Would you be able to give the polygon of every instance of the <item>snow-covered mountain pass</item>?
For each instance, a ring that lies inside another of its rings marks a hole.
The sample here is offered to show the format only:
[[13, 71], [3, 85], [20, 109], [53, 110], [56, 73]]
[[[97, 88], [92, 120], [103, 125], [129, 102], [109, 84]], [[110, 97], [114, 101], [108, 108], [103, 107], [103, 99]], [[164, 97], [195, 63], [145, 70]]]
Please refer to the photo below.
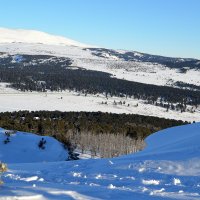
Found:
[[[51, 35], [46, 33], [30, 30], [16, 30], [0, 28], [0, 52], [13, 55], [23, 54], [26, 55], [47, 55], [61, 57], [71, 58], [73, 67], [79, 67], [91, 70], [106, 72], [110, 73], [115, 77], [121, 79], [149, 84], [173, 86], [174, 87], [189, 88], [191, 87], [184, 84], [189, 84], [197, 86], [200, 86], [200, 61], [196, 59], [180, 58], [174, 58], [152, 55], [141, 53], [135, 51], [121, 50], [115, 50], [103, 48], [95, 48], [63, 37]], [[0, 53], [0, 59], [7, 55]]]
[[200, 150], [200, 123], [194, 124], [167, 129], [156, 133], [146, 139], [147, 146], [145, 150], [135, 154], [112, 159], [84, 160], [64, 162], [53, 162], [21, 164], [8, 164], [9, 171], [3, 174], [4, 185], [0, 186], [0, 199], [36, 199], [40, 200], [53, 199], [88, 199], [92, 200], [103, 199], [120, 199], [163, 200], [173, 199], [186, 200], [200, 200], [200, 160], [199, 156]]
[[23, 163], [44, 162], [48, 162], [63, 161], [67, 160], [68, 156], [67, 150], [64, 148], [63, 144], [60, 143], [55, 139], [51, 137], [45, 136], [39, 136], [34, 134], [28, 133], [18, 132], [1, 129], [0, 130], [0, 161], [2, 161], [8, 163]]

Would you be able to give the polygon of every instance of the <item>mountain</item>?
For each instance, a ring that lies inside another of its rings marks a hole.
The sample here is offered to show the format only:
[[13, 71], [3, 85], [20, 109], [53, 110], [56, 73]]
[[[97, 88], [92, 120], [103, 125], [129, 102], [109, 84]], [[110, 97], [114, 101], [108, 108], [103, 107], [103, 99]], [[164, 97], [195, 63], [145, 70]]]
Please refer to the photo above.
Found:
[[14, 29], [12, 29], [0, 28], [0, 43], [23, 43], [40, 44], [55, 45], [59, 45], [66, 46], [64, 45], [71, 46], [86, 47], [90, 47], [90, 45], [83, 44], [78, 42], [64, 37], [51, 35], [43, 32], [32, 30]]
[[[170, 199], [187, 199], [196, 200], [200, 199], [199, 189], [200, 185], [199, 177], [200, 173], [200, 159], [199, 161], [200, 146], [199, 142], [200, 138], [199, 129], [200, 131], [200, 123], [181, 126], [160, 131], [150, 136], [146, 140], [147, 146], [143, 151], [133, 154], [112, 159], [94, 159], [74, 161], [61, 161], [51, 162], [51, 160], [44, 162], [43, 161], [30, 163], [31, 157], [28, 163], [16, 163], [16, 155], [6, 151], [0, 152], [4, 162], [9, 155], [11, 161], [8, 166], [9, 171], [3, 174], [4, 185], [1, 188], [0, 199], [36, 199], [40, 200], [47, 199], [127, 199], [155, 200]], [[22, 141], [31, 145], [35, 146], [34, 142], [30, 143], [29, 138], [29, 133], [25, 138], [24, 133], [17, 132], [17, 135], [12, 137], [10, 143], [6, 144], [3, 143], [5, 137], [3, 129], [0, 132], [1, 139], [0, 148], [9, 145], [14, 145], [18, 148], [16, 137], [23, 136]], [[47, 151], [45, 156], [52, 156], [52, 152]], [[39, 157], [43, 150], [34, 155]], [[23, 156], [24, 152], [20, 151], [18, 156]], [[36, 158], [32, 157], [33, 161]]]
[[112, 74], [114, 77], [131, 81], [141, 82], [147, 84], [162, 85], [185, 88], [196, 88], [196, 86], [200, 86], [200, 83], [198, 78], [200, 74], [200, 60], [188, 58], [173, 58], [142, 53], [136, 51], [120, 50], [101, 48], [95, 48], [89, 45], [84, 44], [59, 36], [52, 35], [42, 32], [30, 30], [10, 29], [0, 28], [0, 52], [4, 53], [13, 54], [38, 55], [45, 55], [69, 58], [72, 62], [72, 66], [76, 67], [80, 67], [85, 69], [106, 72]]

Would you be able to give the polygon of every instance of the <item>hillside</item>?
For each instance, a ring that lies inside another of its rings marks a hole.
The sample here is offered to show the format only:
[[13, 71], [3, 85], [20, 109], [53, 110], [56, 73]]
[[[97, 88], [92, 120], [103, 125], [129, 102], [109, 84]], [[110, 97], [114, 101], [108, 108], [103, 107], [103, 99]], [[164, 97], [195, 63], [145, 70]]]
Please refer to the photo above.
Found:
[[196, 200], [200, 199], [200, 195], [199, 191], [200, 183], [199, 178], [200, 172], [199, 168], [200, 164], [199, 158], [200, 146], [198, 142], [200, 139], [199, 129], [200, 131], [200, 123], [181, 126], [160, 131], [148, 137], [146, 141], [148, 147], [143, 151], [135, 154], [112, 159], [85, 160], [64, 162], [50, 162], [42, 163], [20, 164], [13, 163], [8, 165], [9, 171], [2, 176], [6, 184], [1, 187], [1, 194], [0, 199], [54, 199], [143, 199], [147, 200], [156, 199], [177, 199]]
[[83, 44], [78, 42], [64, 37], [51, 35], [50, 34], [38, 31], [32, 30], [14, 29], [0, 28], [0, 35], [1, 35], [0, 39], [0, 43], [25, 43], [38, 44], [57, 45], [61, 45], [85, 47], [89, 47], [89, 45]]
[[200, 95], [200, 60], [189, 58], [173, 58], [154, 55], [127, 50], [116, 50], [97, 47], [93, 47], [62, 37], [52, 35], [38, 31], [28, 30], [15, 30], [0, 28], [0, 106], [0, 112], [8, 111], [31, 110], [87, 111], [96, 112], [96, 111], [118, 113], [142, 114], [150, 116], [154, 116], [187, 121], [200, 121], [199, 115]]
[[[174, 58], [157, 55], [152, 55], [135, 51], [125, 50], [118, 50], [95, 47], [92, 48], [91, 45], [83, 44], [64, 37], [52, 35], [43, 32], [32, 30], [10, 29], [0, 28], [0, 52], [5, 53], [3, 57], [10, 55], [45, 55], [58, 57], [57, 62], [59, 62], [59, 58], [66, 58], [71, 59], [73, 67], [78, 67], [90, 70], [100, 71], [109, 73], [118, 78], [121, 79], [149, 84], [191, 88], [195, 86], [200, 86], [199, 77], [200, 62], [198, 59], [186, 58]], [[43, 57], [40, 61], [44, 62], [50, 58]]]

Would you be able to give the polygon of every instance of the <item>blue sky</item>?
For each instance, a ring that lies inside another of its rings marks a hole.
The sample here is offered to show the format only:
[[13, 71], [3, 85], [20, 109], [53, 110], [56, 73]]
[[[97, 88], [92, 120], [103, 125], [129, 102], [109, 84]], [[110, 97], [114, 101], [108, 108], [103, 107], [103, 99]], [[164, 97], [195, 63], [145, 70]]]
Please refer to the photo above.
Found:
[[177, 57], [193, 57], [200, 58], [200, 0], [0, 0], [0, 27], [30, 29], [34, 29], [60, 35], [86, 43], [109, 48], [126, 49], [134, 50], [149, 53]]

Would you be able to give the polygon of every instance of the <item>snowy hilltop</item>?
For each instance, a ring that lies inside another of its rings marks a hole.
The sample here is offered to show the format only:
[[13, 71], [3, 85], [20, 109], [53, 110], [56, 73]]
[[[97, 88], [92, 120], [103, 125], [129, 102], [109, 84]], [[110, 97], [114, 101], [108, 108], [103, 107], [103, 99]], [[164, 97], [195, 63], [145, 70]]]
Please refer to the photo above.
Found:
[[[31, 158], [25, 163], [21, 164], [15, 159], [16, 154], [13, 153], [13, 158], [10, 152], [5, 150], [5, 146], [19, 144], [20, 138], [14, 139], [21, 135], [25, 139], [22, 132], [10, 139], [10, 144], [4, 144], [5, 139], [4, 130], [1, 130], [0, 144], [1, 156], [2, 161], [6, 161], [7, 157], [10, 157], [8, 166], [9, 171], [3, 174], [3, 181], [6, 183], [0, 187], [0, 199], [36, 199], [40, 200], [49, 199], [103, 199], [139, 199], [143, 200], [160, 199], [167, 199], [196, 200], [200, 199], [200, 182], [199, 178], [200, 174], [200, 160], [199, 156], [200, 152], [200, 123], [195, 123], [190, 125], [181, 126], [160, 131], [150, 136], [146, 140], [147, 146], [143, 151], [133, 154], [112, 159], [94, 159], [74, 161], [58, 161], [60, 158], [56, 160], [54, 156], [58, 155], [58, 151], [47, 151], [45, 157], [48, 157], [48, 152], [54, 159], [49, 159], [44, 162], [40, 159], [36, 163], [32, 155], [33, 163], [30, 163]], [[45, 138], [50, 149], [52, 144], [49, 138]], [[30, 142], [29, 137], [34, 137], [27, 134], [27, 143]], [[39, 156], [37, 147], [37, 154], [34, 156]], [[22, 156], [25, 153], [21, 151]], [[40, 140], [37, 137], [36, 141]]]
[[0, 28], [0, 43], [26, 43], [39, 44], [58, 45], [65, 46], [65, 45], [69, 46], [88, 47], [89, 47], [89, 45], [83, 44], [78, 42], [61, 36], [57, 36], [51, 35], [50, 34], [38, 31], [32, 30], [14, 29]]
[[34, 134], [21, 132], [9, 131], [2, 129], [0, 129], [0, 161], [2, 161], [8, 163], [24, 163], [43, 162], [47, 162], [62, 161], [67, 160], [68, 156], [68, 154], [63, 145], [60, 143], [55, 139], [51, 137], [45, 136], [39, 136]]

